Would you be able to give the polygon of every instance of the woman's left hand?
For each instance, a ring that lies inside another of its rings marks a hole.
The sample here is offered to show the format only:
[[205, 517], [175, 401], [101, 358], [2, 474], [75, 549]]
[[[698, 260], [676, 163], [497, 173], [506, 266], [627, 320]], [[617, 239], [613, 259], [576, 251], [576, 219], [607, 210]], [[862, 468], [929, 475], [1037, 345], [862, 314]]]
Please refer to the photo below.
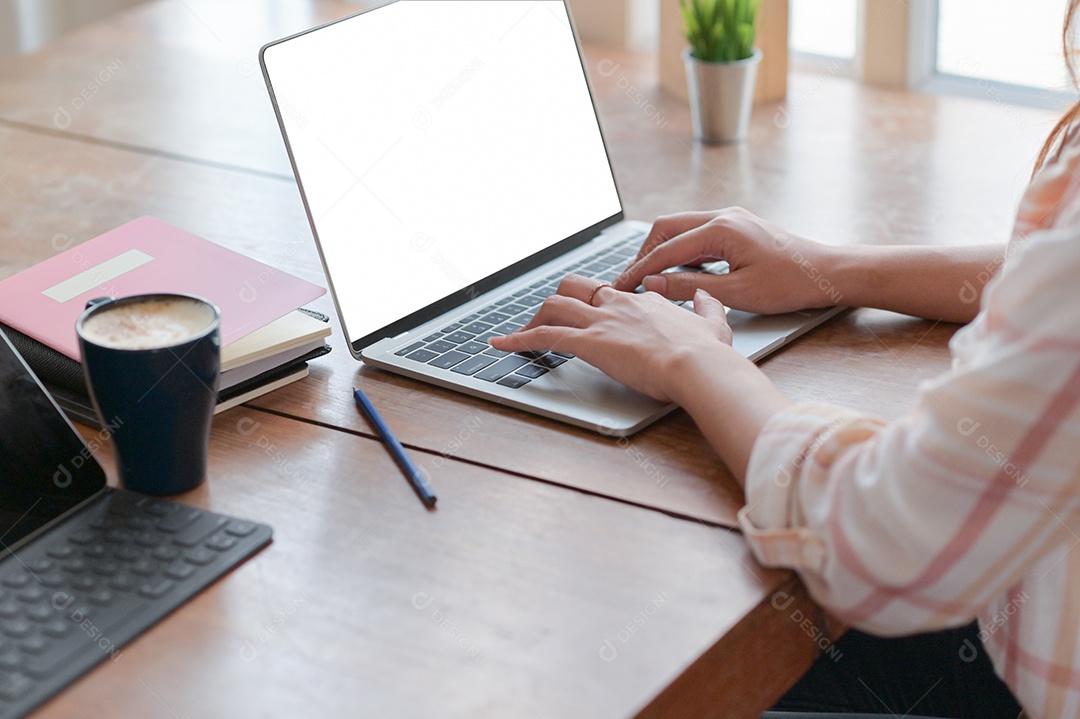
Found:
[[681, 361], [702, 353], [713, 353], [731, 343], [732, 332], [726, 321], [726, 310], [720, 302], [700, 289], [694, 297], [694, 312], [689, 312], [655, 293], [634, 294], [616, 290], [609, 285], [571, 274], [561, 282], [557, 293], [548, 298], [526, 327], [508, 336], [491, 338], [491, 345], [499, 350], [511, 352], [554, 350], [571, 353], [637, 391], [662, 401], [679, 401], [677, 366]]

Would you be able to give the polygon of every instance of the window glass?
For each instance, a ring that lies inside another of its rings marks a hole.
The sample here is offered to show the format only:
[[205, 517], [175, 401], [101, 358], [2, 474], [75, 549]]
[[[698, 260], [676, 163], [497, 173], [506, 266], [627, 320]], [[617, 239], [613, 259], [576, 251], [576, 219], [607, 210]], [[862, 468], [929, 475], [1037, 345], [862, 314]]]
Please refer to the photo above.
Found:
[[794, 52], [841, 58], [849, 60], [854, 59], [856, 46], [856, 0], [790, 0], [790, 46]]
[[1060, 91], [1070, 89], [1061, 47], [1061, 31], [1067, 0], [939, 0], [937, 67], [939, 73], [963, 76]]

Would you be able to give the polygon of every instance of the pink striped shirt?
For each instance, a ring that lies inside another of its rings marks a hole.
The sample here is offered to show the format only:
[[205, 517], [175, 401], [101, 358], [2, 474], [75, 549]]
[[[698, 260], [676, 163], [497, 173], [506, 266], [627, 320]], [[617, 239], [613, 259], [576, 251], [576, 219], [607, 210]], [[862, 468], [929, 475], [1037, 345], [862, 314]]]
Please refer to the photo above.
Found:
[[795, 406], [771, 419], [755, 443], [747, 475], [747, 505], [740, 514], [741, 525], [756, 555], [764, 564], [797, 568], [815, 599], [848, 624], [881, 634], [898, 635], [961, 625], [977, 617], [984, 643], [996, 669], [1032, 718], [1080, 717], [1080, 146], [1075, 142], [1037, 177], [1024, 196], [1005, 264], [984, 291], [978, 318], [954, 336], [952, 371], [921, 386], [913, 410], [891, 423], [833, 406], [809, 404]]

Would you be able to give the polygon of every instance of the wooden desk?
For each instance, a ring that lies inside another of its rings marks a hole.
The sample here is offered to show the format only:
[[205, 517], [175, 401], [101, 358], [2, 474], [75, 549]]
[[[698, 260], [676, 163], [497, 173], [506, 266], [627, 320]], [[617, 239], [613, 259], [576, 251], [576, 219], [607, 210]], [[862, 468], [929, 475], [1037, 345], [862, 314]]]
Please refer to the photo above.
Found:
[[[362, 367], [350, 358], [339, 337], [334, 354], [312, 364], [311, 378], [216, 418], [210, 483], [182, 500], [270, 523], [276, 528], [275, 544], [48, 704], [37, 716], [278, 716], [696, 716], [753, 717], [794, 681], [820, 649], [800, 623], [805, 616], [823, 624], [792, 574], [758, 568], [739, 535], [726, 530], [742, 497], [686, 415], [677, 413], [627, 441], [617, 441]], [[39, 53], [0, 64], [0, 278], [139, 215], [150, 214], [310, 279], [324, 282], [255, 60], [262, 43], [358, 8], [354, 3], [307, 0], [158, 0], [66, 37]], [[687, 110], [659, 91], [649, 57], [588, 47], [587, 63], [628, 215], [647, 219], [674, 210], [741, 204], [800, 233], [837, 242], [973, 242], [1006, 238], [1013, 206], [1050, 116], [986, 103], [869, 90], [829, 76], [795, 76], [787, 106], [759, 106], [747, 145], [709, 148], [691, 143]], [[905, 411], [917, 383], [947, 367], [946, 343], [954, 328], [878, 312], [853, 311], [767, 360], [764, 370], [795, 399], [835, 401], [892, 417]], [[441, 497], [437, 512], [425, 513], [352, 403], [349, 388], [362, 386], [432, 476]]]

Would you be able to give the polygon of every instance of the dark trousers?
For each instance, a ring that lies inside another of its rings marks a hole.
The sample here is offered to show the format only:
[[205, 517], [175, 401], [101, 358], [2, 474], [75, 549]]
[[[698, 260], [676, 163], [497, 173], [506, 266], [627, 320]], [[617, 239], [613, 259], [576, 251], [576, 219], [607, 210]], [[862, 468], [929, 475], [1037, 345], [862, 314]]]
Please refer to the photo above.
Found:
[[966, 627], [899, 638], [879, 638], [854, 630], [848, 632], [836, 645], [838, 653], [824, 654], [775, 707], [774, 711], [795, 712], [922, 717], [946, 719], [1016, 719], [1021, 710], [1008, 688], [997, 676], [978, 636], [977, 624], [973, 623]]

